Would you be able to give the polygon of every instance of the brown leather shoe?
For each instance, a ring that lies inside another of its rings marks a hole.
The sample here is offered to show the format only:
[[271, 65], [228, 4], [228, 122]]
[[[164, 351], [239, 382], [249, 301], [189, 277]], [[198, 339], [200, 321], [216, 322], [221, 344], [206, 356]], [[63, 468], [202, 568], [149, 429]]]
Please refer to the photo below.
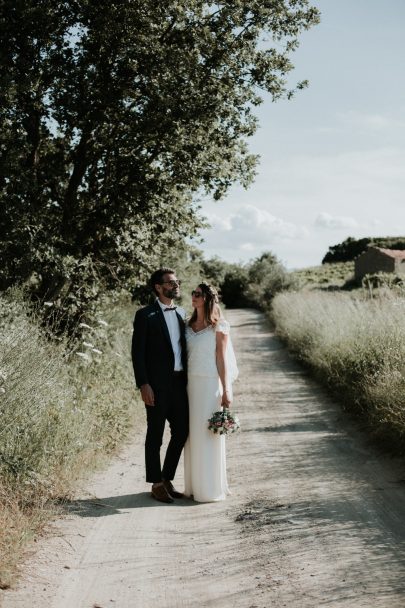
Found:
[[174, 487], [171, 481], [167, 480], [163, 481], [165, 489], [172, 498], [183, 498], [186, 496], [182, 493], [177, 491]]
[[155, 499], [161, 502], [168, 503], [173, 503], [174, 501], [172, 497], [169, 494], [166, 489], [163, 485], [160, 486], [152, 487], [151, 496]]

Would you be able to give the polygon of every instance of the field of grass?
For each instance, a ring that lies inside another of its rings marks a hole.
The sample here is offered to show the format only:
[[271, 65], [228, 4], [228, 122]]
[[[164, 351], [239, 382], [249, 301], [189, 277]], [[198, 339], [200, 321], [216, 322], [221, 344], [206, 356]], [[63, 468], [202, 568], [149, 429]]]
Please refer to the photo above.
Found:
[[319, 288], [342, 287], [345, 282], [354, 276], [354, 264], [353, 260], [348, 262], [328, 263], [322, 265], [300, 269], [291, 272], [292, 277], [298, 282], [299, 288]]
[[312, 370], [317, 378], [334, 392], [347, 408], [366, 421], [377, 437], [398, 453], [405, 454], [405, 297], [386, 290], [370, 300], [364, 291], [359, 290], [355, 294], [303, 290], [298, 292], [286, 292], [276, 296], [273, 303], [272, 315], [278, 335], [284, 340], [296, 357]]
[[0, 329], [2, 333], [2, 347], [0, 353], [0, 410], [1, 414], [0, 441], [0, 586], [4, 588], [12, 583], [16, 566], [28, 539], [35, 535], [52, 514], [56, 500], [69, 496], [77, 478], [93, 468], [121, 442], [137, 418], [143, 421], [141, 406], [135, 389], [130, 358], [130, 344], [133, 312], [130, 306], [117, 305], [111, 313], [104, 312], [91, 327], [83, 327], [84, 335], [80, 342], [73, 345], [47, 340], [35, 320], [27, 316], [24, 304], [14, 298], [1, 298]]

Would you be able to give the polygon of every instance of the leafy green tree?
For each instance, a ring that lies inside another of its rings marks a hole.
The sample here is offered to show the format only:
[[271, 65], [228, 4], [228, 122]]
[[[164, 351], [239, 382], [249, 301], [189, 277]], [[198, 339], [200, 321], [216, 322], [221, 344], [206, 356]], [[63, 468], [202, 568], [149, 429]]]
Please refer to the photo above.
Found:
[[368, 244], [372, 241], [370, 238], [355, 239], [354, 237], [349, 237], [341, 243], [329, 247], [329, 249], [322, 260], [322, 264], [328, 263], [343, 262], [353, 260], [358, 255], [367, 249]]
[[360, 254], [367, 250], [368, 246], [375, 246], [389, 249], [404, 250], [405, 248], [405, 237], [365, 237], [360, 239], [356, 239], [353, 237], [348, 237], [347, 239], [340, 243], [329, 247], [329, 249], [322, 260], [322, 264], [351, 261]]
[[263, 310], [268, 309], [271, 305], [272, 300], [276, 293], [285, 290], [294, 288], [297, 283], [292, 274], [288, 273], [276, 256], [270, 252], [265, 252], [250, 264], [248, 274], [248, 285], [247, 296], [253, 302], [255, 306]]
[[125, 0], [103, 1], [3, 0], [0, 7], [1, 60], [0, 77], [0, 147], [2, 159], [0, 174], [0, 236], [1, 248], [0, 289], [18, 282], [29, 282], [36, 297], [51, 300], [77, 320], [89, 309], [102, 291], [130, 285], [145, 278], [152, 268], [187, 238], [196, 234], [201, 224], [193, 197], [204, 191], [219, 199], [236, 180], [247, 186], [253, 178], [256, 158], [247, 152], [246, 140], [257, 128], [253, 108], [261, 103], [260, 90], [268, 91], [274, 100], [293, 94], [286, 85], [286, 75], [293, 67], [288, 55], [296, 48], [300, 32], [319, 22], [318, 11], [305, 0], [206, 2], [199, 0]]
[[220, 289], [222, 300], [228, 308], [240, 308], [254, 306], [254, 304], [248, 296], [248, 289], [249, 285], [248, 274], [248, 270], [245, 266], [234, 264], [228, 269], [220, 286]]
[[244, 265], [222, 263], [222, 268], [218, 264], [219, 260], [210, 260], [202, 264], [202, 268], [206, 265], [215, 271], [222, 269], [223, 277], [219, 284], [223, 302], [228, 308], [252, 307], [267, 311], [271, 305], [272, 299], [277, 292], [295, 287], [297, 283], [292, 274], [287, 272], [276, 256], [270, 252], [265, 252], [259, 257]]
[[235, 266], [228, 263], [221, 259], [217, 255], [207, 260], [202, 259], [200, 263], [201, 267], [201, 271], [204, 277], [204, 280], [212, 284], [217, 288], [218, 288], [223, 284], [226, 273]]

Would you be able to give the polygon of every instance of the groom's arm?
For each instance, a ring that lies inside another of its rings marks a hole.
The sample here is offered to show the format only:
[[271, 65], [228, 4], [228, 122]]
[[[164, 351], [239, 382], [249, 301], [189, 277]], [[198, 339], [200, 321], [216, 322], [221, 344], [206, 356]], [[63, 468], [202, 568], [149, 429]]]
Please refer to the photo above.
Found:
[[139, 389], [144, 384], [149, 384], [146, 367], [146, 351], [147, 329], [147, 319], [145, 318], [144, 309], [137, 310], [134, 320], [132, 342], [132, 359], [136, 384]]

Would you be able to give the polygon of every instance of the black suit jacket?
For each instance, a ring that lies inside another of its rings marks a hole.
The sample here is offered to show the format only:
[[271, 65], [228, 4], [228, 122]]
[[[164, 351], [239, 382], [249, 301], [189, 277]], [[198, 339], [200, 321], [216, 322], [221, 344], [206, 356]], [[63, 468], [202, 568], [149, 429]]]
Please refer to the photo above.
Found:
[[177, 311], [164, 313], [156, 300], [155, 303], [138, 310], [135, 316], [132, 343], [132, 360], [134, 369], [136, 385], [140, 387], [144, 384], [149, 384], [154, 388], [170, 386], [173, 378], [174, 362], [174, 355], [169, 333], [165, 319], [163, 314], [176, 314], [179, 323], [182, 349], [182, 362], [184, 371], [187, 371], [187, 364], [185, 330], [185, 323]]

